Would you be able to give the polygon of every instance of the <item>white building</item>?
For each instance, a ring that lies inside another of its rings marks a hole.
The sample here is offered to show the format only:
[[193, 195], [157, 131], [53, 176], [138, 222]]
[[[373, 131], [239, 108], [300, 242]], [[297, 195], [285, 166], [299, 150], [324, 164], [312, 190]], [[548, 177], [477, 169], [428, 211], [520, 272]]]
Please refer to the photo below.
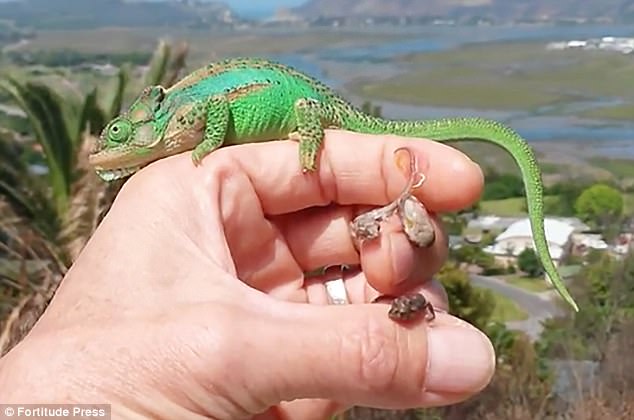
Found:
[[[527, 248], [534, 248], [533, 236], [528, 218], [524, 218], [513, 223], [499, 235], [496, 237], [493, 245], [484, 248], [485, 252], [493, 254], [498, 262], [505, 264], [515, 262], [518, 255]], [[561, 259], [570, 251], [572, 234], [575, 230], [575, 226], [568, 221], [551, 218], [546, 218], [544, 222], [546, 237], [550, 253], [556, 265], [560, 263]]]

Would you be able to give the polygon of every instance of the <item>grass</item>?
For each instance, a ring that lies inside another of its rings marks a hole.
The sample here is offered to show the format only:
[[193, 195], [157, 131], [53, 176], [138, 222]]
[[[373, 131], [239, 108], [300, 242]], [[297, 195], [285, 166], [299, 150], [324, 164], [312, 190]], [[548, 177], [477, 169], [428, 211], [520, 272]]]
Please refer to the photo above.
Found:
[[571, 277], [578, 274], [581, 270], [582, 269], [582, 265], [576, 264], [572, 264], [574, 265], [563, 265], [558, 267], [558, 270], [560, 274], [563, 278], [566, 278]]
[[595, 108], [578, 114], [582, 117], [587, 118], [597, 119], [614, 120], [618, 121], [623, 120], [631, 120], [634, 113], [634, 104], [624, 104], [620, 105]]
[[501, 277], [503, 280], [512, 285], [523, 289], [530, 292], [539, 293], [547, 291], [551, 289], [550, 285], [541, 277], [534, 278], [530, 277], [526, 277], [521, 275], [510, 275]]
[[51, 51], [65, 49], [71, 46], [74, 51], [92, 53], [117, 53], [143, 51], [153, 51], [158, 39], [170, 39], [176, 41], [187, 41], [189, 44], [188, 67], [198, 66], [208, 61], [229, 56], [248, 55], [264, 56], [270, 54], [295, 53], [321, 47], [335, 47], [375, 45], [403, 38], [403, 36], [389, 34], [324, 30], [311, 30], [291, 31], [284, 33], [263, 30], [238, 33], [199, 31], [174, 28], [137, 29], [127, 28], [103, 28], [92, 30], [69, 30], [43, 31], [24, 48], [29, 51]]
[[618, 178], [634, 178], [634, 161], [630, 159], [624, 159], [601, 157], [596, 157], [588, 159], [589, 163], [595, 166], [608, 171]]
[[[24, 261], [20, 260], [10, 259], [2, 257], [0, 260], [0, 276], [7, 276], [12, 277], [16, 276], [20, 274], [22, 268], [24, 268], [27, 273], [34, 273], [39, 271], [46, 267], [49, 264], [47, 262], [40, 260], [33, 260], [29, 259]], [[21, 266], [24, 262], [24, 267]]]
[[522, 209], [526, 200], [523, 198], [519, 197], [517, 198], [512, 198], [497, 200], [482, 201], [480, 204], [481, 210], [484, 213], [507, 217], [514, 216], [520, 216], [527, 213]]
[[624, 201], [624, 213], [627, 214], [634, 214], [634, 193], [628, 193], [623, 195]]
[[[526, 198], [521, 197], [516, 197], [507, 199], [480, 201], [480, 206], [483, 213], [507, 217], [523, 216], [527, 214], [525, 207]], [[551, 208], [559, 198], [558, 196], [544, 196], [545, 208]], [[628, 204], [634, 207], [634, 198], [630, 194], [624, 196], [626, 203], [626, 209], [628, 208]]]
[[523, 310], [512, 300], [498, 293], [492, 293], [495, 304], [495, 308], [492, 315], [492, 320], [494, 321], [501, 322], [520, 321], [528, 318], [528, 314]]
[[631, 75], [634, 71], [634, 61], [623, 55], [600, 51], [583, 51], [575, 50], [549, 51], [541, 43], [496, 43], [468, 46], [455, 50], [414, 54], [402, 57], [403, 65], [410, 68], [405, 73], [387, 80], [356, 85], [351, 88], [368, 97], [418, 105], [451, 106], [494, 109], [534, 109], [542, 106], [563, 104], [571, 99], [579, 99], [591, 96], [633, 97], [634, 86], [631, 82]]

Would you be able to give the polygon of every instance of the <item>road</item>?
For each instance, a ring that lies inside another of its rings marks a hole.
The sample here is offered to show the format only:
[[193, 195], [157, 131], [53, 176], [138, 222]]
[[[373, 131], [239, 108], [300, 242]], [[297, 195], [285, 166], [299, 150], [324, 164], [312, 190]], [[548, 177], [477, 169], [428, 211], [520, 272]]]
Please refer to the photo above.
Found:
[[502, 280], [492, 277], [481, 276], [472, 274], [470, 277], [472, 282], [477, 286], [487, 288], [508, 298], [516, 302], [528, 315], [528, 319], [521, 321], [512, 321], [507, 323], [508, 328], [524, 331], [534, 340], [538, 339], [542, 329], [541, 321], [561, 314], [561, 310], [551, 298], [552, 294], [548, 293], [537, 294], [508, 284]]

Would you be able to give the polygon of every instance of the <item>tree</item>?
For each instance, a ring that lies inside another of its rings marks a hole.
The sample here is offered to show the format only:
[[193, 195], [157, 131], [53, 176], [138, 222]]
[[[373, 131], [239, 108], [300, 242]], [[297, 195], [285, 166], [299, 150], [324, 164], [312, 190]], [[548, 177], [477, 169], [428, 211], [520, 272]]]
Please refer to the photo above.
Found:
[[624, 204], [622, 194], [616, 189], [604, 184], [595, 184], [584, 190], [577, 199], [574, 206], [577, 215], [584, 221], [591, 224], [595, 227], [603, 229], [618, 221], [622, 214]]
[[544, 202], [544, 209], [545, 213], [558, 216], [570, 217], [575, 216], [575, 211], [574, 206], [575, 202], [584, 189], [588, 188], [591, 184], [584, 180], [567, 180], [564, 182], [559, 182], [555, 184], [544, 187], [544, 194], [546, 198]]
[[480, 328], [484, 328], [488, 323], [493, 313], [495, 303], [491, 290], [477, 288], [471, 283], [468, 274], [458, 268], [455, 263], [448, 262], [440, 270], [437, 277], [447, 291], [449, 302], [450, 313], [471, 323]]
[[616, 259], [606, 252], [594, 256], [593, 261], [584, 266], [582, 270], [573, 277], [570, 286], [582, 310], [577, 313], [566, 311], [566, 316], [549, 320], [544, 325], [543, 339], [546, 344], [550, 357], [575, 357], [600, 361], [603, 360], [611, 339], [625, 324], [634, 322], [634, 254], [631, 253], [621, 260]]
[[450, 305], [450, 313], [471, 323], [487, 334], [495, 348], [496, 360], [496, 372], [492, 382], [484, 392], [464, 402], [440, 409], [423, 411], [427, 413], [442, 413], [441, 418], [452, 419], [475, 419], [520, 418], [508, 413], [525, 412], [527, 418], [542, 418], [541, 411], [551, 392], [551, 379], [550, 371], [540, 353], [523, 333], [509, 330], [504, 324], [491, 321], [495, 303], [491, 291], [474, 287], [470, 281], [468, 275], [449, 262], [441, 269], [438, 278], [447, 291]]
[[505, 199], [515, 197], [524, 197], [524, 186], [522, 178], [514, 174], [499, 174], [495, 172], [486, 175], [487, 181], [482, 196], [482, 200], [494, 200]]
[[543, 268], [535, 252], [532, 248], [525, 248], [518, 256], [517, 264], [519, 269], [531, 277], [537, 277], [543, 273]]
[[457, 249], [449, 251], [456, 261], [478, 266], [486, 270], [495, 267], [495, 260], [493, 256], [483, 250], [480, 246], [469, 244], [465, 244]]

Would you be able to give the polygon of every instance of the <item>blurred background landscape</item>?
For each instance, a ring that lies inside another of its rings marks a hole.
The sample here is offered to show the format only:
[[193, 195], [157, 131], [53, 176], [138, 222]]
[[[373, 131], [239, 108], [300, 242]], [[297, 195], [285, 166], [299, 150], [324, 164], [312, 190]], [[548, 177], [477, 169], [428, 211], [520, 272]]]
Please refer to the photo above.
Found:
[[0, 0], [0, 350], [7, 351], [33, 326], [66, 271], [107, 210], [121, 184], [103, 185], [86, 164], [86, 155], [104, 125], [149, 83], [169, 86], [195, 68], [213, 60], [244, 55], [271, 58], [293, 66], [328, 83], [367, 112], [389, 118], [422, 119], [449, 116], [479, 116], [501, 120], [516, 129], [536, 150], [546, 185], [547, 237], [560, 268], [582, 311], [573, 315], [554, 293], [529, 245], [523, 185], [516, 166], [507, 155], [492, 146], [467, 142], [454, 144], [483, 166], [487, 187], [475, 207], [444, 216], [450, 239], [450, 258], [438, 276], [448, 290], [452, 312], [483, 329], [495, 344], [499, 365], [493, 382], [480, 396], [450, 408], [392, 411], [357, 408], [340, 416], [347, 419], [634, 419], [634, 361], [628, 354], [634, 342], [634, 19], [634, 0], [238, 0], [222, 2], [195, 0]]

